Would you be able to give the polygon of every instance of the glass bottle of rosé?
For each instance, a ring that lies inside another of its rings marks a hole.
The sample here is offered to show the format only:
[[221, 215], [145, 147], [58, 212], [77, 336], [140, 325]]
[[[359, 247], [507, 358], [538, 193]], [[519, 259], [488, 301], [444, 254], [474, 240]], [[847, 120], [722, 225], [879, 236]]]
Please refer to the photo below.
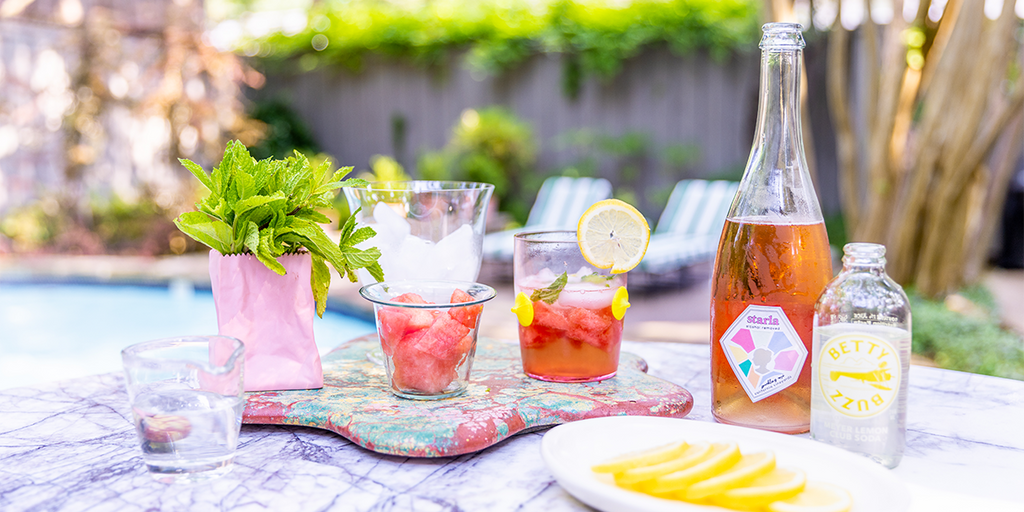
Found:
[[830, 249], [822, 216], [804, 154], [799, 107], [803, 40], [798, 23], [770, 23], [763, 26], [759, 106], [754, 142], [737, 194], [733, 201], [721, 237], [712, 278], [711, 331], [712, 413], [718, 422], [787, 433], [801, 433], [809, 430], [810, 412], [810, 354], [814, 305], [832, 276]]

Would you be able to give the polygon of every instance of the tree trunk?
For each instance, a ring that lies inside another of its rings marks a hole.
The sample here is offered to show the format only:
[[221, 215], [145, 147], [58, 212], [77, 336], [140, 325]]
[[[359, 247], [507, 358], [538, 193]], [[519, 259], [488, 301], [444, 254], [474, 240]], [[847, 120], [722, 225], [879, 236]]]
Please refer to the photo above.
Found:
[[[930, 28], [926, 16], [930, 2], [923, 0], [910, 27], [903, 20], [900, 2], [894, 7], [896, 15], [879, 39], [870, 15], [862, 28], [867, 63], [880, 61], [879, 74], [869, 73], [867, 101], [860, 106], [867, 128], [858, 132], [853, 126], [848, 82], [848, 34], [836, 20], [830, 35], [829, 74], [829, 104], [836, 127], [844, 214], [853, 239], [886, 243], [890, 274], [902, 284], [914, 284], [926, 295], [939, 296], [955, 290], [979, 276], [979, 251], [984, 252], [990, 244], [999, 211], [991, 206], [1003, 201], [1013, 163], [1021, 148], [1006, 149], [991, 172], [986, 164], [998, 141], [1016, 131], [1006, 129], [1024, 107], [1024, 80], [1019, 77], [1007, 95], [1004, 91], [1012, 57], [1021, 53], [1021, 44], [1013, 39], [1019, 21], [1013, 13], [1014, 2], [1006, 1], [998, 20], [986, 20], [982, 2], [950, 0], [938, 25]], [[908, 35], [925, 34], [925, 39], [908, 48]], [[865, 148], [865, 162], [858, 161], [858, 147]]]

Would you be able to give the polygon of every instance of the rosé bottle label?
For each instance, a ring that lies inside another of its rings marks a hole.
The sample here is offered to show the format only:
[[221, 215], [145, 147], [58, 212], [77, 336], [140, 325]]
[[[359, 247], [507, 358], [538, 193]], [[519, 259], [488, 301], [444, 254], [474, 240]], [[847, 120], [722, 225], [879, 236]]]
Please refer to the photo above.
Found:
[[719, 340], [729, 364], [751, 401], [757, 402], [786, 388], [797, 381], [807, 356], [807, 350], [781, 307], [751, 305], [738, 317]]
[[851, 333], [833, 337], [822, 345], [818, 367], [815, 371], [819, 382], [822, 395], [831, 408], [842, 415], [855, 418], [868, 418], [882, 413], [894, 402], [900, 386], [900, 362], [898, 353], [890, 343], [879, 337], [863, 333]]

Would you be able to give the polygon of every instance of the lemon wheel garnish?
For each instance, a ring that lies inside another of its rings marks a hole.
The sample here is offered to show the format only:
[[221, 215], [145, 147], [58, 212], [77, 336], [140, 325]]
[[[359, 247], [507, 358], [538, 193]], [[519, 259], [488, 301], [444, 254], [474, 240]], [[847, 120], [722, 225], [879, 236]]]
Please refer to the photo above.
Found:
[[514, 305], [511, 310], [517, 317], [520, 324], [524, 326], [528, 326], [531, 325], [534, 317], [534, 311], [532, 303], [529, 299], [523, 292], [519, 292], [516, 296]]
[[615, 292], [612, 303], [612, 312], [614, 317], [618, 320], [622, 320], [627, 310], [631, 305], [628, 299], [628, 293], [625, 287], [619, 287]]
[[767, 510], [774, 512], [847, 512], [852, 506], [852, 499], [847, 491], [837, 486], [828, 483], [811, 481], [806, 483], [802, 492], [791, 498], [774, 502], [768, 505]]
[[636, 267], [640, 262], [645, 254], [650, 237], [650, 230], [645, 218], [636, 208], [620, 200], [608, 199], [596, 203], [586, 210], [579, 220], [577, 228], [577, 235], [583, 257], [592, 265], [601, 269], [610, 269], [613, 274], [624, 273]]

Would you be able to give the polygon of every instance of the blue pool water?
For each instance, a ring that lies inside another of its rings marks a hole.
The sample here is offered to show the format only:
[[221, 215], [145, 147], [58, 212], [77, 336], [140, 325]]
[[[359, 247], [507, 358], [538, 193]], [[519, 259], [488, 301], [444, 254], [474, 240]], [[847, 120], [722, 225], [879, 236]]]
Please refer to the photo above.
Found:
[[[217, 330], [215, 306], [210, 291], [195, 291], [188, 282], [173, 282], [168, 286], [139, 286], [72, 284], [16, 284], [0, 283], [0, 389], [121, 370], [120, 349], [140, 341], [191, 334], [215, 334]], [[322, 355], [351, 338], [374, 332], [373, 322], [329, 310], [314, 322], [315, 339]]]

